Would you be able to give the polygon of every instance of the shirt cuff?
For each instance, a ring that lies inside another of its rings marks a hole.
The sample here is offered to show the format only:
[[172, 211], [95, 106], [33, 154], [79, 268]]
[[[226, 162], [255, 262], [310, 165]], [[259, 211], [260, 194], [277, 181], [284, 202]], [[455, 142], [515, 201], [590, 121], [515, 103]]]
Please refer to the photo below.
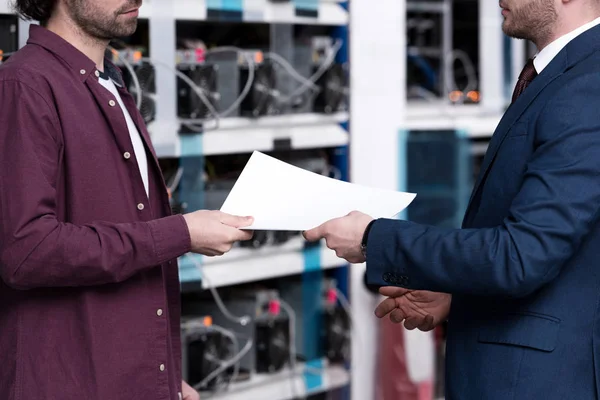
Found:
[[188, 227], [183, 215], [178, 214], [149, 222], [150, 231], [154, 240], [154, 246], [155, 256], [157, 260], [157, 265], [177, 258], [191, 251], [191, 240]]

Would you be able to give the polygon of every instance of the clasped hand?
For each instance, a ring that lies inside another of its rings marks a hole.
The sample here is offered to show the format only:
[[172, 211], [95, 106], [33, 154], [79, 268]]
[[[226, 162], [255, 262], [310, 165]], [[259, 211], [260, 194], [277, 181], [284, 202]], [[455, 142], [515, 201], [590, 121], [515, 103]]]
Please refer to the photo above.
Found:
[[398, 324], [404, 322], [405, 328], [411, 330], [418, 329], [422, 331], [427, 331], [431, 330], [441, 323], [445, 321], [449, 313], [451, 301], [451, 295], [449, 294], [418, 290], [412, 290], [395, 287], [382, 287], [379, 292], [387, 298], [380, 303], [375, 310], [375, 314], [378, 318], [382, 318], [388, 315], [391, 321]]

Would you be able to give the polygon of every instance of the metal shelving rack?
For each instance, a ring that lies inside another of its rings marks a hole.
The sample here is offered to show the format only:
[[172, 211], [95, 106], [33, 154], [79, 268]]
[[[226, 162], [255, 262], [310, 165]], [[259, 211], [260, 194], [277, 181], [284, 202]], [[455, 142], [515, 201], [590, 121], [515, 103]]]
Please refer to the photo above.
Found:
[[[422, 40], [428, 31], [439, 33], [430, 39], [431, 43], [409, 43], [407, 47], [407, 51], [409, 55], [414, 56], [425, 57], [437, 59], [439, 66], [439, 84], [440, 98], [447, 99], [449, 94], [448, 85], [452, 71], [452, 63], [448, 62], [453, 47], [452, 42], [452, 0], [440, 0], [436, 1], [409, 1], [406, 3], [407, 19], [407, 31], [415, 30]], [[437, 18], [431, 19], [426, 15], [433, 15]], [[437, 21], [442, 22], [438, 26]]]

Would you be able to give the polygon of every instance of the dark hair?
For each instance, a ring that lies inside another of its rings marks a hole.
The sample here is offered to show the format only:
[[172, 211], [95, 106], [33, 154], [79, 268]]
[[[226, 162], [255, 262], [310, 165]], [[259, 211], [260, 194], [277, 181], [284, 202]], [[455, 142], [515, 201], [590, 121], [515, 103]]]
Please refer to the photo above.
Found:
[[32, 20], [39, 21], [43, 25], [47, 22], [51, 15], [57, 0], [13, 0], [13, 7], [17, 13], [23, 18], [27, 20]]

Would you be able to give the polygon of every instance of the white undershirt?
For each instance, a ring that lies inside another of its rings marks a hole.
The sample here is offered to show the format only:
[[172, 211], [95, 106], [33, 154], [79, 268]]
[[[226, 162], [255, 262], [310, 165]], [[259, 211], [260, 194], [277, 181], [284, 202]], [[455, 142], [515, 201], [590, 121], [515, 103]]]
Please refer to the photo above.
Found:
[[149, 197], [149, 183], [147, 158], [145, 148], [140, 134], [137, 128], [124, 104], [114, 83], [111, 79], [104, 79], [100, 76], [99, 83], [112, 93], [120, 106], [125, 118], [133, 147], [140, 171], [143, 182], [147, 194]]
[[596, 19], [558, 38], [542, 49], [535, 57], [533, 62], [537, 73], [540, 74], [544, 68], [548, 65], [569, 42], [586, 31], [600, 24], [600, 18], [596, 18]]

